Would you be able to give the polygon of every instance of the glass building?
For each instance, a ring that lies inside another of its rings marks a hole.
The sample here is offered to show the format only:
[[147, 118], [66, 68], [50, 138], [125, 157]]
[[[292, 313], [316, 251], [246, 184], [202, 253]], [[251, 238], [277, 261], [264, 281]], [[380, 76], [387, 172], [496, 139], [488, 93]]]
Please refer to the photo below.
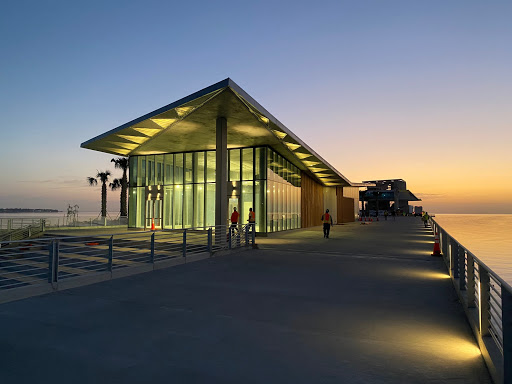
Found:
[[234, 82], [228, 78], [99, 135], [81, 144], [85, 148], [115, 155], [129, 157], [129, 185], [128, 220], [130, 228], [151, 228], [154, 223], [156, 229], [173, 229], [194, 228], [228, 224], [234, 206], [240, 213], [239, 223], [247, 223], [249, 208], [253, 208], [256, 215], [256, 232], [267, 233], [321, 225], [321, 213], [329, 209], [335, 222], [354, 220], [358, 210], [357, 191], [361, 185], [351, 182], [314, 151]]
[[[129, 227], [148, 228], [154, 223], [156, 228], [167, 229], [174, 229], [208, 227], [215, 225], [216, 173], [216, 160], [215, 151], [197, 151], [190, 152], [140, 156], [130, 156], [129, 213]], [[228, 149], [228, 218], [234, 207], [241, 213], [240, 223], [247, 223], [250, 207], [256, 213], [256, 232], [274, 232], [301, 227], [301, 173], [299, 169], [270, 148], [266, 147]]]

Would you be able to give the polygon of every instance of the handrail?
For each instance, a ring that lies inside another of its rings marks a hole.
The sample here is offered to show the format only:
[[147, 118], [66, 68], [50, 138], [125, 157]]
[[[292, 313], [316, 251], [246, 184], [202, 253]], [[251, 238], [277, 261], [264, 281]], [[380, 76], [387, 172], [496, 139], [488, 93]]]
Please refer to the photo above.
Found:
[[512, 382], [512, 286], [502, 278], [451, 235], [431, 217], [430, 219], [431, 228], [434, 234], [439, 234], [440, 243], [443, 257], [450, 273], [450, 277], [458, 294], [491, 375], [495, 383], [507, 383]]
[[2, 241], [0, 249], [0, 302], [6, 301], [5, 295], [17, 288], [37, 285], [44, 286], [50, 284], [51, 289], [59, 289], [57, 283], [92, 276], [99, 273], [110, 273], [110, 279], [114, 273], [126, 274], [128, 270], [146, 271], [147, 267], [154, 269], [174, 263], [183, 263], [191, 257], [199, 258], [210, 257], [218, 251], [255, 245], [255, 234], [254, 227], [242, 225], [239, 234], [233, 237], [230, 225], [215, 226], [154, 231], [141, 231], [112, 234], [103, 234], [84, 236], [67, 236], [9, 241]]

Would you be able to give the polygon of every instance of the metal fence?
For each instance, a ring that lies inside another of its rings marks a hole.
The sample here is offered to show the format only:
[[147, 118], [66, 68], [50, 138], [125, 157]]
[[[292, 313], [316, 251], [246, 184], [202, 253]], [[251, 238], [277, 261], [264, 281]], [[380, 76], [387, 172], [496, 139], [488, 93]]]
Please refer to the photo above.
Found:
[[441, 251], [445, 262], [449, 270], [450, 275], [482, 352], [485, 361], [493, 378], [496, 383], [512, 383], [512, 287], [454, 238], [447, 233], [435, 220], [431, 218], [431, 226], [434, 234], [439, 234]]
[[112, 276], [115, 272], [122, 272], [118, 275], [131, 274], [136, 270], [144, 271], [181, 263], [196, 256], [207, 257], [219, 251], [255, 245], [255, 233], [252, 226], [246, 225], [235, 228], [223, 226], [156, 231], [132, 232], [117, 234], [72, 237], [44, 238], [32, 240], [0, 242], [0, 303], [2, 300], [2, 295], [18, 288], [51, 284], [54, 288], [60, 283], [100, 274]]

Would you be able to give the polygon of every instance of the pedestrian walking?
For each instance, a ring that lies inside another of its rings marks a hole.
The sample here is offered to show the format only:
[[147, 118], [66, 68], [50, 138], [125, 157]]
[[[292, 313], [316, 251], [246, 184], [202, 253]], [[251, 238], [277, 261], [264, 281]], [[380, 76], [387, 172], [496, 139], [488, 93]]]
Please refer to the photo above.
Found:
[[322, 218], [323, 226], [324, 238], [329, 238], [330, 228], [333, 224], [332, 216], [329, 213], [329, 209], [326, 209], [326, 211], [324, 215], [323, 213], [321, 220]]
[[249, 227], [252, 231], [254, 231], [255, 225], [255, 213], [252, 208], [249, 208], [249, 215], [248, 219]]
[[428, 224], [429, 216], [427, 212], [424, 212], [423, 217], [422, 215], [422, 220], [424, 223], [424, 227], [427, 228], [428, 226]]
[[384, 214], [385, 220], [386, 222], [389, 214], [387, 210], [385, 210]]

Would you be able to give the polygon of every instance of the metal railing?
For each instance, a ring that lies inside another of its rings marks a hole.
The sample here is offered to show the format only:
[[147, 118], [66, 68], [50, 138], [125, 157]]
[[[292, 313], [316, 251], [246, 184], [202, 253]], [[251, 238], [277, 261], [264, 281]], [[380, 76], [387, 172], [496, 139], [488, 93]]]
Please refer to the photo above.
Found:
[[110, 279], [114, 272], [132, 270], [136, 268], [147, 270], [164, 267], [168, 264], [184, 262], [189, 258], [195, 256], [208, 257], [219, 251], [255, 245], [255, 236], [254, 227], [249, 225], [241, 226], [235, 229], [225, 226], [221, 226], [155, 231], [146, 231], [116, 234], [72, 237], [44, 238], [33, 240], [1, 242], [0, 255], [0, 303], [3, 294], [16, 288], [38, 285], [51, 285], [58, 290], [57, 283], [79, 278], [89, 277], [102, 273], [110, 273]]
[[3, 242], [8, 241], [12, 241], [21, 240], [37, 236], [43, 233], [45, 229], [45, 221], [41, 220], [40, 222], [34, 222], [34, 224], [29, 225], [22, 227], [17, 227], [16, 229], [4, 230], [0, 231], [0, 248]]
[[37, 218], [0, 218], [0, 230], [5, 230], [9, 231], [24, 228], [30, 226], [40, 226], [44, 224], [45, 219]]
[[449, 272], [474, 333], [485, 361], [493, 378], [496, 383], [507, 383], [512, 382], [512, 287], [488, 267], [478, 258], [454, 238], [447, 233], [432, 217], [430, 220], [433, 233], [439, 233], [441, 251]]

